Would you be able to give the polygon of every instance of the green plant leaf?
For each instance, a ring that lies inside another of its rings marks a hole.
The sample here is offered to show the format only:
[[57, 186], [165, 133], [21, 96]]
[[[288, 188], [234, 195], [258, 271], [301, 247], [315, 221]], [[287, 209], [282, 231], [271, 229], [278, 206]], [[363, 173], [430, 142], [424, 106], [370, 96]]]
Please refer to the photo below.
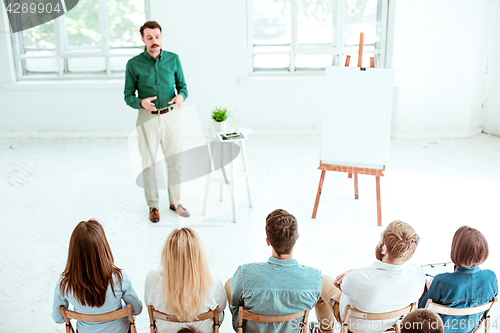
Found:
[[212, 112], [212, 119], [216, 121], [217, 122], [222, 122], [226, 120], [227, 118], [227, 108], [221, 108], [215, 107], [213, 111]]

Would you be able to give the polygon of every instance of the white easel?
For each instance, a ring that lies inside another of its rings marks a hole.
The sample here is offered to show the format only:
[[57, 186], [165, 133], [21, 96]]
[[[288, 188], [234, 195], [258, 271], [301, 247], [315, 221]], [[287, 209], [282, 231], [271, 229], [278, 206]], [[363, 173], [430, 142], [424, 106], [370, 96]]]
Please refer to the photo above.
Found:
[[[230, 141], [240, 146], [243, 165], [243, 174], [236, 179], [235, 161], [238, 157], [230, 163], [230, 178], [229, 185], [231, 188], [231, 194], [233, 217], [233, 222], [237, 222], [238, 217], [237, 196], [237, 184], [244, 180], [246, 180], [248, 198], [250, 208], [253, 208], [252, 200], [247, 157], [246, 153], [245, 144], [246, 139], [240, 140]], [[208, 199], [211, 182], [215, 182], [220, 184], [220, 201], [223, 201], [223, 185], [227, 183], [224, 178], [213, 177], [210, 173], [207, 177], [207, 179], [203, 209], [203, 215], [206, 215], [208, 203]], [[251, 129], [241, 128], [238, 130], [247, 138], [252, 131]], [[214, 141], [218, 141], [217, 136], [216, 138], [217, 132], [212, 135], [206, 135], [207, 139]]]

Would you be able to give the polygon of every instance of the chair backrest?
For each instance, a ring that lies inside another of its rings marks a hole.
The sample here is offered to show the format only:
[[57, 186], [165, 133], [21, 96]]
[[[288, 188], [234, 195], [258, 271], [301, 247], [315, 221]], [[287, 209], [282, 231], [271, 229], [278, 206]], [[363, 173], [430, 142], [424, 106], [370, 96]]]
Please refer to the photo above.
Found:
[[463, 316], [485, 312], [481, 319], [481, 321], [476, 329], [477, 330], [481, 325], [483, 318], [485, 321], [485, 332], [489, 332], [489, 325], [490, 313], [494, 306], [498, 300], [495, 296], [491, 301], [483, 305], [466, 308], [453, 308], [449, 307], [439, 304], [435, 303], [429, 298], [427, 302], [425, 308], [434, 311], [439, 314], [455, 316]]
[[176, 315], [169, 314], [156, 310], [153, 305], [149, 305], [148, 310], [150, 321], [150, 329], [151, 333], [156, 333], [157, 331], [156, 324], [156, 320], [160, 320], [172, 322], [183, 323], [197, 322], [213, 318], [214, 322], [215, 333], [218, 333], [220, 324], [219, 320], [219, 316], [218, 307], [214, 310], [210, 310], [202, 314], [198, 315], [196, 319], [190, 322], [179, 319]]
[[111, 312], [99, 314], [83, 314], [66, 309], [62, 304], [60, 307], [60, 311], [64, 319], [66, 326], [66, 333], [74, 333], [74, 331], [71, 324], [70, 319], [74, 319], [79, 321], [92, 322], [105, 322], [127, 317], [130, 322], [130, 333], [136, 333], [136, 329], [131, 305], [128, 303], [127, 307]]
[[[370, 320], [387, 320], [397, 318], [401, 318], [416, 308], [416, 303], [413, 303], [408, 306], [402, 309], [389, 312], [381, 313], [370, 313], [358, 310], [347, 305], [341, 331], [343, 333], [347, 333], [349, 328], [349, 319], [351, 318], [355, 319]], [[393, 330], [398, 333], [401, 332], [396, 322], [389, 330]]]
[[248, 320], [256, 322], [265, 323], [277, 323], [284, 322], [303, 317], [302, 323], [302, 327], [301, 332], [306, 333], [307, 331], [307, 324], [306, 326], [308, 315], [310, 310], [309, 309], [294, 314], [282, 316], [267, 316], [253, 313], [249, 311], [243, 309], [243, 305], [239, 307], [238, 324], [238, 333], [243, 333], [243, 320]]

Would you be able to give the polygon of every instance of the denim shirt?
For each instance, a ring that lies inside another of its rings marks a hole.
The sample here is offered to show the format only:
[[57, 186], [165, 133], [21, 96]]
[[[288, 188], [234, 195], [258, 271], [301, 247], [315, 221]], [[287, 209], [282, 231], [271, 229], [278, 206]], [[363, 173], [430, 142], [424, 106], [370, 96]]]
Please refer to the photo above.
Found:
[[[322, 286], [322, 274], [320, 270], [298, 264], [296, 260], [281, 260], [270, 256], [269, 261], [262, 263], [252, 263], [239, 266], [233, 277], [231, 284], [232, 293], [230, 310], [232, 314], [233, 327], [237, 332], [239, 306], [243, 306], [245, 310], [255, 313], [270, 316], [278, 316], [294, 314], [312, 308], [320, 297]], [[288, 332], [299, 332], [301, 318], [282, 323], [258, 323], [244, 320], [243, 327], [245, 332], [267, 332], [271, 333]]]
[[[53, 306], [52, 317], [56, 323], [60, 324], [65, 323], [59, 308], [63, 304], [68, 310], [70, 303], [73, 307], [73, 310], [79, 313], [86, 314], [100, 314], [118, 310], [126, 306], [126, 304], [131, 304], [134, 316], [140, 314], [143, 306], [136, 293], [127, 274], [122, 270], [123, 278], [121, 288], [115, 274], [114, 276], [114, 295], [110, 285], [108, 288], [104, 305], [100, 307], [91, 307], [86, 305], [82, 305], [75, 297], [72, 293], [66, 293], [62, 294], [60, 288], [62, 277], [59, 277], [55, 287]], [[126, 333], [129, 329], [129, 318], [122, 318], [113, 321], [103, 322], [77, 322], [77, 333]]]
[[[470, 268], [457, 267], [453, 273], [447, 273], [439, 274], [434, 278], [430, 287], [420, 304], [419, 308], [425, 308], [428, 299], [432, 299], [433, 302], [455, 308], [468, 308], [485, 304], [492, 300], [498, 293], [498, 288], [497, 279], [495, 273], [489, 270], [480, 270], [478, 266]], [[441, 315], [445, 328], [445, 332], [458, 332], [462, 333], [471, 332], [475, 329], [483, 313], [472, 315], [460, 316]]]

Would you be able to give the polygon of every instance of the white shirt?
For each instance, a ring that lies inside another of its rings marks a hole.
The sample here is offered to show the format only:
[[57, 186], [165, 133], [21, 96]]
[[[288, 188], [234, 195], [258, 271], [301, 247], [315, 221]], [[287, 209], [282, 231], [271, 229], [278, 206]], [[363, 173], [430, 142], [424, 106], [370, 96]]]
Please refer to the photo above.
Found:
[[[416, 264], [409, 264], [395, 265], [386, 263], [379, 261], [375, 261], [371, 266], [354, 270], [345, 276], [341, 285], [342, 294], [339, 305], [341, 318], [344, 318], [346, 306], [349, 305], [353, 308], [370, 313], [383, 313], [398, 310], [406, 307], [412, 303], [418, 301], [423, 292], [425, 280], [425, 274], [422, 267]], [[388, 320], [373, 320], [351, 319], [349, 325], [349, 330], [355, 333], [378, 333], [383, 332], [394, 324], [398, 318]]]
[[[153, 305], [156, 310], [167, 313], [162, 292], [162, 277], [159, 271], [152, 270], [147, 274], [145, 285], [145, 300], [146, 306]], [[204, 313], [210, 310], [214, 310], [218, 306], [220, 324], [221, 324], [224, 316], [223, 312], [225, 308], [227, 299], [226, 294], [221, 279], [213, 272], [211, 272], [212, 278], [212, 284], [203, 308], [200, 313]], [[160, 320], [156, 320], [157, 329], [159, 333], [175, 333], [180, 329], [189, 325], [190, 325], [197, 329], [203, 333], [214, 333], [214, 319], [207, 319], [207, 320], [189, 323], [179, 323]]]

